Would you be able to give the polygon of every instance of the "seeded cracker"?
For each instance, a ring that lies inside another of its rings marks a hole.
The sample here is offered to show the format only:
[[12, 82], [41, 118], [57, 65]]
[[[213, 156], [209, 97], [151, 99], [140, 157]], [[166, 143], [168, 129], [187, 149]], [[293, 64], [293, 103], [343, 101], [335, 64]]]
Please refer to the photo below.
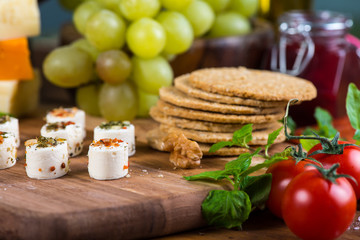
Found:
[[252, 70], [241, 67], [239, 68], [224, 68], [202, 69], [191, 73], [189, 79], [190, 85], [208, 92], [229, 96], [233, 96], [268, 101], [288, 101], [291, 99], [296, 98], [302, 101], [314, 99], [317, 95], [315, 86], [309, 81], [280, 73], [277, 73], [268, 71]]
[[288, 101], [264, 101], [252, 99], [248, 99], [239, 97], [232, 97], [218, 94], [205, 91], [201, 89], [196, 88], [190, 85], [189, 78], [190, 74], [180, 76], [175, 79], [175, 87], [179, 90], [188, 95], [192, 97], [198, 98], [209, 101], [213, 102], [217, 102], [227, 104], [231, 104], [247, 106], [259, 107], [264, 108], [281, 107], [285, 107]]
[[225, 104], [210, 102], [196, 98], [188, 96], [171, 85], [170, 87], [164, 87], [160, 89], [160, 97], [162, 100], [172, 104], [178, 106], [205, 111], [236, 114], [267, 114], [274, 113], [282, 111], [285, 107], [269, 108], [258, 108], [245, 106]]
[[205, 121], [223, 123], [239, 123], [243, 124], [248, 123], [267, 123], [279, 120], [283, 118], [285, 112], [283, 109], [281, 112], [277, 113], [262, 115], [244, 115], [224, 114], [218, 113], [208, 112], [197, 110], [188, 109], [188, 108], [179, 107], [166, 103], [160, 99], [155, 107], [155, 108], [167, 115], [172, 116], [179, 117], [187, 119], [201, 120]]
[[[158, 122], [185, 129], [190, 129], [203, 131], [216, 132], [232, 133], [237, 130], [238, 130], [246, 124], [231, 124], [211, 122], [206, 121], [192, 120], [181, 118], [169, 116], [166, 115], [155, 107], [150, 110], [150, 116]], [[279, 123], [275, 122], [272, 122], [270, 123], [265, 123], [253, 124], [253, 130], [265, 129], [270, 128]]]
[[[205, 143], [216, 143], [220, 141], [232, 141], [233, 133], [217, 133], [201, 131], [185, 129], [178, 128], [167, 125], [161, 124], [160, 129], [164, 132], [169, 133], [176, 132], [180, 132], [184, 134], [188, 138], [198, 142]], [[252, 145], [266, 145], [267, 141], [268, 134], [274, 131], [283, 125], [279, 122], [277, 127], [276, 125], [274, 128], [256, 131], [253, 131], [252, 136], [253, 136], [252, 140], [247, 144]], [[285, 137], [283, 130], [275, 141], [275, 143], [283, 142], [285, 139]]]

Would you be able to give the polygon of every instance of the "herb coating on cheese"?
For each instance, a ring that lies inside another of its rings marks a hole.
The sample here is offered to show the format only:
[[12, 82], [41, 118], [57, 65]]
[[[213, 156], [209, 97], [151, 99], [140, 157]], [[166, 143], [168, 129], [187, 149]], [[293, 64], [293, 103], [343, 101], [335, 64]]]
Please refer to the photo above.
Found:
[[114, 129], [123, 128], [125, 129], [130, 126], [130, 122], [128, 121], [111, 121], [103, 123], [99, 126], [102, 129]]
[[66, 126], [70, 125], [74, 125], [75, 123], [71, 121], [67, 121], [69, 122], [62, 122], [48, 123], [46, 126], [46, 130], [49, 131], [56, 131], [60, 129], [65, 129], [66, 127]]

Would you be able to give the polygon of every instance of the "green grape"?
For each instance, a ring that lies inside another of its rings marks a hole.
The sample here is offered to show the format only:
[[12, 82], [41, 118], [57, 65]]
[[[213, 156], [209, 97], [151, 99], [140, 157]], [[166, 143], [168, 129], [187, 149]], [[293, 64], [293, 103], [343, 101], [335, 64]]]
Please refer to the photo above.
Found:
[[169, 10], [179, 11], [183, 10], [189, 6], [192, 2], [194, 0], [161, 0], [161, 4], [164, 5], [162, 6]]
[[215, 13], [218, 13], [226, 9], [228, 6], [230, 2], [230, 0], [202, 0], [206, 2], [211, 6]]
[[101, 88], [99, 94], [99, 105], [100, 111], [103, 117], [110, 121], [116, 121], [133, 120], [137, 113], [137, 108], [138, 104], [136, 91], [134, 87], [129, 82], [125, 82], [118, 85], [112, 85], [105, 83]]
[[100, 111], [98, 104], [99, 100], [99, 95], [100, 85], [98, 84], [91, 84], [81, 87], [77, 88], [76, 93], [76, 102], [77, 106], [86, 112], [86, 113], [97, 116], [101, 116]]
[[164, 52], [172, 54], [178, 54], [184, 52], [189, 49], [193, 41], [194, 36], [192, 27], [188, 20], [181, 13], [173, 11], [162, 11], [156, 19], [163, 27], [166, 33], [166, 41], [164, 49]]
[[74, 12], [73, 17], [73, 21], [77, 30], [81, 33], [83, 34], [85, 33], [86, 25], [88, 20], [92, 15], [96, 13], [102, 9], [102, 7], [99, 3], [91, 1], [87, 1], [78, 6]]
[[235, 12], [225, 12], [218, 15], [217, 15], [214, 23], [210, 31], [209, 36], [214, 37], [223, 37], [228, 36], [241, 35], [249, 33], [251, 31], [251, 27], [248, 19], [247, 19], [241, 15]]
[[192, 25], [194, 32], [194, 36], [197, 37], [201, 36], [207, 32], [211, 27], [214, 21], [215, 17], [215, 15], [211, 7], [205, 2], [198, 0], [194, 0], [186, 9], [182, 11], [182, 12]]
[[138, 97], [138, 103], [139, 103], [137, 116], [142, 117], [148, 117], [149, 115], [149, 111], [152, 106], [155, 106], [159, 98], [159, 97], [157, 94], [155, 95], [147, 93], [139, 89], [137, 89]]
[[82, 3], [86, 0], [59, 0], [59, 3], [66, 9], [72, 11]]
[[257, 12], [259, 5], [259, 1], [257, 0], [231, 0], [230, 4], [228, 8], [229, 10], [234, 11], [235, 11], [246, 17], [249, 17], [253, 15]]
[[48, 54], [43, 63], [43, 70], [45, 75], [49, 81], [58, 86], [63, 87], [76, 87], [80, 85], [88, 82], [92, 79], [93, 75], [93, 63], [90, 55], [83, 51], [77, 48], [73, 47], [65, 46], [67, 47], [61, 47], [54, 50]]
[[119, 1], [120, 0], [94, 0], [106, 8], [112, 10], [116, 8], [117, 8]]
[[133, 21], [137, 20], [141, 18], [147, 17], [151, 18], [155, 16], [159, 11], [161, 6], [159, 0], [121, 0], [119, 3], [119, 8], [122, 15], [127, 19], [131, 21]]
[[103, 9], [91, 16], [88, 20], [86, 26], [85, 35], [88, 41], [98, 49], [101, 51], [104, 51], [112, 49], [117, 49], [121, 48], [124, 44], [125, 40], [125, 35], [126, 25], [124, 20], [116, 14], [109, 10]]
[[96, 49], [93, 45], [89, 43], [89, 41], [84, 38], [81, 38], [72, 43], [71, 45], [86, 52], [92, 57], [93, 61], [97, 61], [96, 60], [99, 54], [100, 53], [98, 49]]
[[100, 78], [105, 82], [111, 84], [118, 84], [123, 82], [129, 77], [131, 70], [131, 61], [127, 55], [127, 54], [122, 51], [118, 50], [110, 50], [105, 52], [104, 52], [99, 55], [96, 61], [96, 70]]
[[126, 34], [126, 40], [129, 47], [134, 54], [140, 57], [145, 58], [152, 58], [158, 55], [164, 48], [166, 40], [166, 34], [164, 28], [159, 23], [152, 19], [148, 18], [142, 18], [132, 23], [129, 27]]
[[159, 94], [159, 89], [164, 86], [169, 86], [172, 84], [173, 76], [173, 72], [171, 67], [167, 61], [162, 57], [158, 56], [151, 59], [142, 59], [138, 57], [133, 57], [132, 61], [133, 65], [133, 73], [132, 77], [138, 87], [143, 91], [147, 93], [154, 94]]
[[168, 61], [170, 62], [175, 59], [177, 55], [173, 54], [165, 53], [167, 52], [162, 52], [161, 55], [163, 57]]

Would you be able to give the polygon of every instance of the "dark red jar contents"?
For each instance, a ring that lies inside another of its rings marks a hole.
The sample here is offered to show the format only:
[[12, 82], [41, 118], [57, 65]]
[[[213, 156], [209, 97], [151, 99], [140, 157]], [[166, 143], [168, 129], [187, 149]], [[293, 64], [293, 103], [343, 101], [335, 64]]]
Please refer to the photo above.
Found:
[[[344, 15], [332, 12], [325, 11], [315, 12], [292, 11], [284, 14], [279, 20], [280, 24], [280, 37], [279, 44], [274, 48], [271, 65], [271, 69], [297, 76], [312, 81], [316, 87], [318, 92], [317, 98], [309, 102], [305, 102], [300, 105], [291, 108], [290, 114], [299, 126], [313, 124], [315, 121], [313, 117], [314, 110], [318, 106], [327, 110], [331, 113], [333, 117], [338, 117], [346, 115], [345, 102], [348, 84], [352, 81], [360, 87], [360, 51], [353, 45], [347, 42], [345, 37], [353, 22]], [[299, 54], [301, 55], [302, 49], [305, 57], [301, 58], [300, 64], [296, 64], [296, 60]]]

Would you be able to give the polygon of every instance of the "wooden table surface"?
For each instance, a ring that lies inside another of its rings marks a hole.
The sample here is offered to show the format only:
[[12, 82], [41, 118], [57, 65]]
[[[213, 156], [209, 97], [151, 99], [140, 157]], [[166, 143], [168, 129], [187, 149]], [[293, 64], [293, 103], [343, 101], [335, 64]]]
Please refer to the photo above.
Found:
[[[146, 131], [154, 127], [155, 123], [148, 119], [139, 119], [135, 121], [137, 150], [135, 156], [130, 158], [130, 177], [111, 181], [97, 181], [89, 177], [87, 170], [87, 150], [92, 138], [92, 129], [103, 120], [99, 118], [87, 118], [87, 136], [83, 153], [79, 156], [71, 159], [71, 171], [67, 176], [53, 180], [34, 180], [27, 177], [24, 168], [24, 146], [20, 147], [18, 155], [19, 160], [14, 167], [0, 171], [0, 239], [117, 239], [138, 238], [189, 239], [296, 239], [281, 220], [277, 219], [267, 211], [257, 211], [251, 214], [250, 218], [243, 226], [243, 231], [226, 230], [207, 227], [205, 222], [202, 218], [200, 205], [209, 190], [227, 188], [229, 186], [203, 182], [186, 182], [181, 176], [195, 174], [204, 171], [222, 169], [226, 163], [234, 158], [204, 158], [200, 168], [189, 170], [176, 169], [168, 162], [169, 154], [156, 151], [149, 148], [146, 143], [144, 135]], [[44, 122], [41, 117], [20, 120], [21, 142], [39, 135], [40, 129]], [[360, 222], [355, 220], [351, 228], [340, 239], [360, 239]], [[351, 133], [348, 126], [341, 131]], [[284, 148], [285, 144], [277, 145], [278, 150]], [[358, 211], [356, 219], [360, 216]]]

